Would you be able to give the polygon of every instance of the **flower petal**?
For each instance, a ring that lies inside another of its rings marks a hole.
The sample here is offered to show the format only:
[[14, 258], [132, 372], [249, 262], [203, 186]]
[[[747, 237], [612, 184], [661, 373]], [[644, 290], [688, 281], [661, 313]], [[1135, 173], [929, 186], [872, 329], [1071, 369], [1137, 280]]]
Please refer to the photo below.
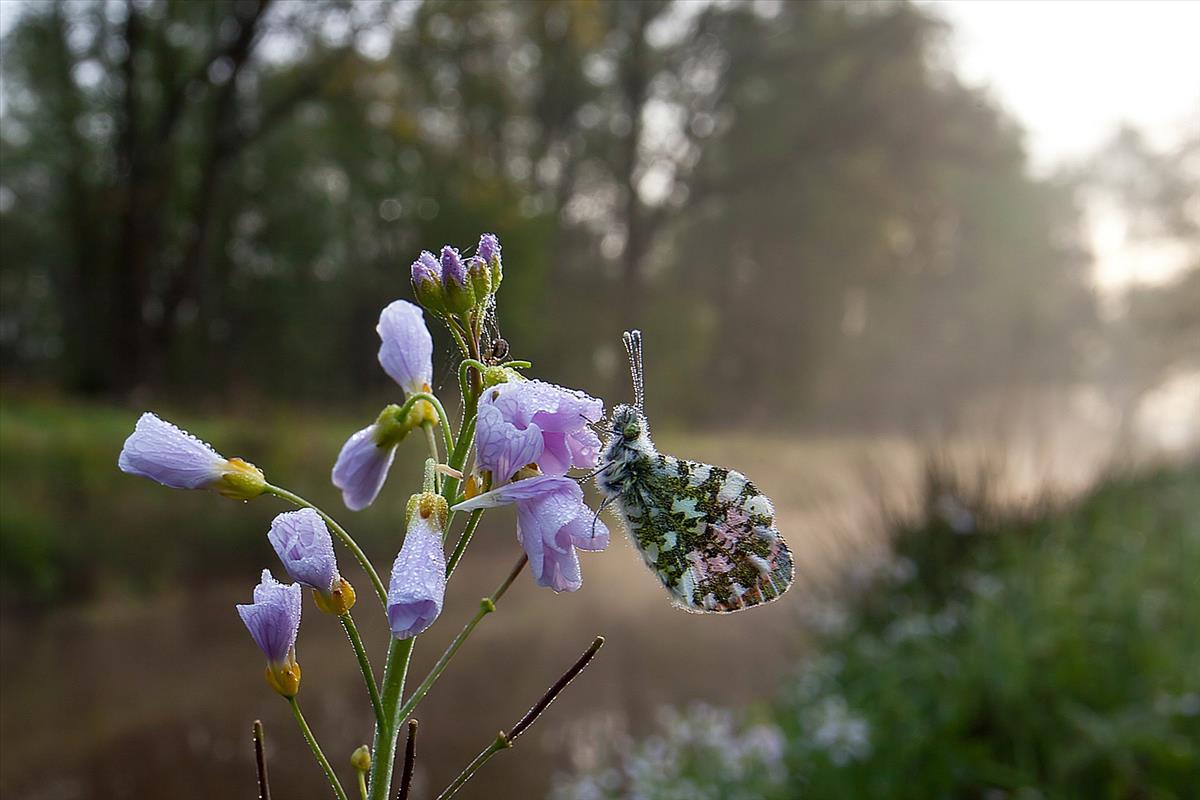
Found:
[[480, 403], [476, 419], [476, 436], [477, 462], [480, 469], [490, 470], [497, 484], [507, 483], [516, 471], [527, 464], [535, 463], [543, 453], [543, 439], [541, 430], [534, 424], [522, 429], [506, 420], [501, 410], [493, 405]]
[[377, 358], [387, 374], [409, 394], [422, 391], [432, 383], [432, 338], [424, 322], [422, 310], [418, 306], [403, 300], [397, 300], [388, 305], [382, 312], [376, 329], [382, 341]]
[[268, 570], [263, 570], [260, 583], [254, 590], [252, 604], [235, 606], [251, 635], [271, 664], [283, 663], [295, 644], [301, 617], [301, 588], [299, 584], [283, 585], [276, 581]]
[[171, 488], [192, 489], [205, 488], [220, 479], [228, 462], [210, 446], [199, 439], [150, 412], [141, 415], [132, 434], [125, 440], [117, 465], [123, 472], [148, 478]]
[[331, 474], [333, 484], [342, 491], [344, 504], [350, 509], [356, 511], [364, 509], [374, 501], [382, 487], [393, 460], [396, 449], [395, 445], [380, 447], [375, 440], [376, 425], [372, 424], [352, 435], [343, 446]]
[[272, 522], [268, 538], [290, 576], [299, 583], [322, 592], [329, 592], [334, 582], [339, 576], [330, 532], [321, 516], [313, 509], [305, 508], [296, 511], [280, 513]]
[[388, 591], [387, 612], [390, 628], [394, 637], [402, 639], [415, 636], [430, 626], [441, 612], [446, 584], [446, 562], [441, 532], [431, 518], [425, 518], [416, 512], [410, 521], [403, 544], [393, 565]]

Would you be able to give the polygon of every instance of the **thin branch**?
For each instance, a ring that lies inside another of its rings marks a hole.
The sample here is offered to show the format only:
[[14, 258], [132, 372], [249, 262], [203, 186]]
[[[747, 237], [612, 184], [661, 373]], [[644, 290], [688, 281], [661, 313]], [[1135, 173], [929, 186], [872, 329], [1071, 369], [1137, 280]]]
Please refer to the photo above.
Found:
[[260, 720], [255, 720], [253, 727], [253, 737], [255, 749], [256, 765], [260, 800], [271, 800], [270, 790], [264, 748], [264, 733], [262, 724]]
[[408, 735], [406, 745], [405, 756], [398, 793], [397, 800], [408, 800], [415, 765], [416, 749], [416, 738], [419, 722], [415, 719], [410, 719], [408, 725]]
[[584, 670], [605, 642], [604, 636], [597, 636], [589, 647], [565, 673], [546, 692], [511, 729], [507, 737], [510, 746], [527, 730], [568, 685]]
[[501, 731], [491, 743], [482, 751], [471, 762], [437, 798], [437, 800], [448, 800], [496, 753], [513, 747], [516, 739], [528, 729], [567, 686], [577, 676], [584, 670], [604, 644], [604, 638], [598, 635], [589, 647], [580, 657], [543, 695], [516, 724], [512, 726], [508, 733]]

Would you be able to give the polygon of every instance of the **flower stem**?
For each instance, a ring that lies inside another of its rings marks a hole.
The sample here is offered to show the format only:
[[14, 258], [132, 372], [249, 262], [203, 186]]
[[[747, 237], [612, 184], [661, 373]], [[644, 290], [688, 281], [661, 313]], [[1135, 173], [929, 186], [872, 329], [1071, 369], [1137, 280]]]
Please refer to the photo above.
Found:
[[404, 420], [408, 413], [417, 401], [425, 401], [430, 403], [435, 409], [438, 414], [447, 453], [451, 451], [454, 446], [449, 419], [443, 406], [436, 396], [428, 392], [416, 392], [408, 395], [404, 403], [396, 414], [397, 419]]
[[[471, 405], [464, 409], [464, 421], [456, 444], [453, 451], [450, 455], [448, 466], [460, 472], [464, 468], [474, 440], [476, 422], [475, 407]], [[458, 488], [461, 481], [448, 477], [443, 483], [442, 495], [450, 506], [455, 505]], [[450, 530], [456, 512], [451, 510], [448, 517], [446, 531]]]
[[385, 724], [386, 719], [371, 665], [360, 636], [351, 614], [348, 612], [338, 617], [351, 642], [358, 660], [361, 672], [368, 691], [378, 724]]
[[415, 766], [416, 750], [416, 739], [418, 728], [418, 723], [417, 719], [410, 719], [408, 725], [408, 734], [405, 753], [405, 758], [402, 770], [400, 784], [396, 800], [408, 800]]
[[[382, 685], [382, 703], [385, 710], [385, 724], [377, 724], [372, 751], [372, 759], [369, 784], [369, 800], [389, 800], [390, 788], [398, 736], [399, 723], [403, 720], [396, 712], [401, 703], [406, 675], [415, 638], [391, 640]], [[388, 716], [389, 709], [393, 712]]]
[[271, 800], [271, 796], [265, 755], [264, 732], [261, 720], [255, 720], [253, 727], [253, 736], [255, 749], [256, 767], [259, 789], [259, 800]]
[[471, 762], [438, 797], [437, 800], [448, 800], [496, 753], [513, 747], [517, 738], [527, 730], [566, 687], [569, 683], [583, 671], [604, 644], [604, 638], [597, 636], [591, 645], [576, 661], [543, 695], [538, 701], [507, 733], [500, 731], [494, 740], [482, 751]]
[[466, 526], [457, 543], [447, 563], [446, 570], [446, 577], [448, 581], [462, 556], [478, 525], [483, 513], [483, 508], [472, 511]]
[[482, 619], [495, 610], [496, 603], [502, 598], [527, 563], [527, 557], [523, 555], [503, 582], [497, 588], [492, 595], [481, 600], [479, 609], [450, 644], [414, 692], [399, 710], [395, 718], [398, 722], [402, 721], [410, 714], [427, 694], [445, 669], [450, 661]]
[[370, 561], [360, 547], [342, 526], [337, 523], [331, 516], [310, 502], [296, 494], [277, 486], [267, 484], [266, 488], [267, 492], [300, 507], [310, 508], [317, 512], [343, 544], [349, 549], [369, 578], [377, 595], [382, 603], [386, 606], [386, 589]]
[[[435, 464], [440, 463], [439, 451], [436, 437], [433, 432], [432, 425], [428, 422], [423, 422], [422, 427], [426, 436], [426, 440], [430, 455]], [[447, 458], [449, 458], [450, 452], [448, 448], [447, 453]], [[440, 478], [435, 479], [440, 481]]]
[[331, 785], [338, 800], [347, 800], [347, 796], [329, 762], [323, 753], [304, 717], [295, 697], [289, 697], [288, 701], [298, 725], [314, 756], [324, 771]]
[[367, 794], [366, 773], [362, 771], [357, 771], [357, 782], [362, 800], [368, 800]]

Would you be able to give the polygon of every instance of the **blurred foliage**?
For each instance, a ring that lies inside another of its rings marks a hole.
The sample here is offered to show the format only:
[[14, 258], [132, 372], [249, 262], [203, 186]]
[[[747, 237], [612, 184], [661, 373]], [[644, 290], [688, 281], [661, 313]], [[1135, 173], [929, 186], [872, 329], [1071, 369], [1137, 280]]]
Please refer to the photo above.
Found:
[[[246, 510], [207, 491], [170, 491], [117, 471], [115, 461], [134, 419], [127, 410], [84, 403], [9, 398], [0, 409], [0, 449], [5, 454], [0, 493], [0, 596], [8, 603], [30, 607], [56, 602], [89, 600], [98, 593], [152, 593], [190, 579], [227, 576], [239, 569], [252, 576], [273, 556], [265, 535], [272, 517], [286, 508], [270, 498], [254, 500]], [[241, 456], [264, 467], [270, 479], [301, 491], [314, 502], [332, 509], [341, 508], [340, 496], [324, 477], [347, 434], [360, 426], [352, 421], [279, 410], [256, 420], [222, 421], [162, 410], [166, 416], [210, 442], [228, 457]], [[394, 492], [381, 500], [381, 508], [355, 517], [355, 535], [368, 550], [395, 551], [401, 533], [393, 528], [406, 497]], [[417, 436], [400, 444], [409, 464], [420, 464], [425, 451]]]
[[[669, 714], [664, 733], [642, 742], [614, 741], [606, 760], [591, 753], [581, 774], [561, 777], [554, 797], [565, 800], [636, 796], [651, 799], [729, 797], [751, 785], [753, 797], [839, 797], [1192, 798], [1200, 768], [1200, 639], [1188, 633], [1200, 627], [1200, 464], [1144, 476], [1112, 478], [1068, 511], [1016, 514], [997, 509], [987, 497], [934, 469], [929, 473], [926, 522], [895, 529], [893, 556], [854, 575], [856, 587], [832, 604], [810, 603], [805, 611], [814, 652], [785, 686], [779, 700], [749, 727], [739, 728], [727, 712], [702, 711], [682, 734]], [[704, 759], [704, 732], [719, 724], [731, 743], [753, 741], [753, 785], [739, 776], [740, 761], [712, 777], [716, 756]]]
[[[727, 412], [712, 384], [743, 390], [742, 420], [903, 423], [943, 416], [1002, 385], [1067, 384], [1092, 370], [1097, 324], [1074, 195], [1082, 181], [1029, 178], [1018, 129], [983, 92], [964, 86], [944, 61], [944, 24], [909, 2], [691, 3], [666, 0], [376, 3], [245, 0], [81, 2], [22, 5], [3, 41], [3, 119], [0, 123], [0, 362], [7, 380], [51, 384], [96, 395], [252, 404], [264, 394], [301, 403], [359, 403], [382, 387], [370, 322], [389, 300], [409, 294], [408, 265], [422, 248], [471, 243], [483, 229], [501, 234], [508, 263], [499, 319], [518, 356], [536, 359], [546, 374], [602, 394], [626, 392], [616, 333], [632, 324], [648, 330], [652, 401], [666, 413], [700, 420]], [[1185, 180], [1150, 193], [1164, 218], [1180, 217], [1193, 187]]]

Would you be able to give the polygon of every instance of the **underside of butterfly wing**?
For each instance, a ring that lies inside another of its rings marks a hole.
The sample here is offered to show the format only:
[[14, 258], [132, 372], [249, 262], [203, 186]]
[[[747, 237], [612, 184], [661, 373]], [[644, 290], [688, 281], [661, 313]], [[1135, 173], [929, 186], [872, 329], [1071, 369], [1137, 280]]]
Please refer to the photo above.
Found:
[[774, 525], [774, 507], [743, 474], [731, 470], [654, 453], [628, 464], [627, 478], [617, 499], [629, 533], [648, 564], [682, 609], [695, 612], [731, 612], [772, 601], [784, 593], [792, 582], [794, 570], [791, 553]]

